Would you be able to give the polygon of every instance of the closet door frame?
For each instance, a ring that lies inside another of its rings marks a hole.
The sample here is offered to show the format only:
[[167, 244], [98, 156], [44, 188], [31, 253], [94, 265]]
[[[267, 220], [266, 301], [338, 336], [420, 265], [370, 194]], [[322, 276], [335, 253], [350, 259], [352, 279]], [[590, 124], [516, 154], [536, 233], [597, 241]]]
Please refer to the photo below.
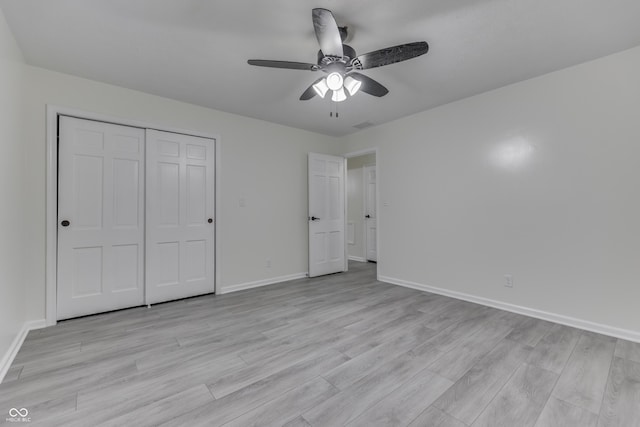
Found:
[[217, 230], [221, 229], [220, 217], [221, 201], [221, 140], [219, 135], [165, 126], [161, 124], [144, 122], [136, 120], [85, 111], [51, 104], [46, 104], [46, 194], [45, 253], [45, 323], [37, 326], [51, 326], [57, 324], [57, 248], [58, 214], [57, 210], [58, 188], [58, 116], [66, 116], [146, 129], [152, 129], [201, 137], [215, 140], [215, 184], [215, 225], [214, 244], [215, 292], [217, 292], [220, 281], [221, 273], [219, 258], [221, 251]]

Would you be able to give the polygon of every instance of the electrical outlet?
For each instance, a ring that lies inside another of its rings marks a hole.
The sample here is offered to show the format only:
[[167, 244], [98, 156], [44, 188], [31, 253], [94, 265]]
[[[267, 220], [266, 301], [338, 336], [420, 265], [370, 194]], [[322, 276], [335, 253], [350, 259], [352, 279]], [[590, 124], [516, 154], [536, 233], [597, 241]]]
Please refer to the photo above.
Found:
[[513, 283], [513, 276], [509, 274], [505, 274], [507, 275], [504, 275], [505, 281], [505, 287], [513, 288], [514, 284]]

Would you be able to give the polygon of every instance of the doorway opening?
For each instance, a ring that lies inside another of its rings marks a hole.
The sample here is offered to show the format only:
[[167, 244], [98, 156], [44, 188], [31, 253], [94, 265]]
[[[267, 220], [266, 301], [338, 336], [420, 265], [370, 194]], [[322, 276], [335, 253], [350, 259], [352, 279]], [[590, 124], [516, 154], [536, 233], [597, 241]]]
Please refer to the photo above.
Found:
[[354, 153], [345, 155], [347, 159], [347, 216], [346, 225], [347, 255], [350, 266], [357, 266], [361, 263], [377, 264], [379, 260], [378, 227], [378, 191], [377, 154], [375, 150]]

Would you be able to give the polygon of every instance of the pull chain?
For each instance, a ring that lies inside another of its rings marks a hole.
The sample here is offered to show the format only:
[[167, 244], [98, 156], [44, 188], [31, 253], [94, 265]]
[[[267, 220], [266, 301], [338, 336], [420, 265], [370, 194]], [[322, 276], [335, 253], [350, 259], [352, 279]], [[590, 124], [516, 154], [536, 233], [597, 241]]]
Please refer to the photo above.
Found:
[[[333, 102], [335, 111], [335, 118], [339, 118], [338, 106], [336, 102]], [[334, 117], [334, 111], [330, 111], [330, 117]]]

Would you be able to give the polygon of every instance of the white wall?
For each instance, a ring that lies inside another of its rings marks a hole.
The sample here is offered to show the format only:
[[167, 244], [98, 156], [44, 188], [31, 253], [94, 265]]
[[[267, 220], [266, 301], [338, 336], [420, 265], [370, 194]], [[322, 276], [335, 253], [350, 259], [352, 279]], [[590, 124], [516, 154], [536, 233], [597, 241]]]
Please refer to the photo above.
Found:
[[361, 261], [365, 261], [364, 234], [363, 222], [364, 210], [363, 167], [355, 168], [347, 168], [347, 219], [349, 226], [354, 228], [353, 241], [348, 243], [348, 256], [356, 260]]
[[[45, 105], [52, 104], [177, 128], [219, 134], [222, 142], [222, 216], [217, 219], [217, 238], [221, 240], [222, 248], [217, 267], [221, 273], [220, 288], [300, 273], [307, 272], [307, 153], [311, 151], [331, 154], [337, 152], [339, 148], [334, 138], [217, 111], [33, 67], [25, 67], [25, 146], [28, 167], [25, 172], [25, 219], [29, 225], [25, 234], [28, 255], [26, 277], [29, 301], [27, 316], [33, 320], [45, 317]], [[245, 198], [245, 207], [239, 207], [239, 198]], [[266, 267], [266, 258], [271, 259], [271, 268]]]
[[23, 149], [20, 136], [21, 126], [21, 101], [22, 71], [25, 63], [0, 9], [0, 221], [0, 372], [3, 367], [2, 360], [25, 322], [25, 301], [23, 271], [23, 216], [24, 210], [22, 182], [21, 178], [23, 157]]
[[[640, 47], [493, 91], [359, 132], [346, 138], [345, 153], [378, 146], [380, 213], [379, 275], [445, 289], [630, 330], [640, 334], [640, 56]], [[515, 288], [504, 288], [504, 274], [514, 274]]]

